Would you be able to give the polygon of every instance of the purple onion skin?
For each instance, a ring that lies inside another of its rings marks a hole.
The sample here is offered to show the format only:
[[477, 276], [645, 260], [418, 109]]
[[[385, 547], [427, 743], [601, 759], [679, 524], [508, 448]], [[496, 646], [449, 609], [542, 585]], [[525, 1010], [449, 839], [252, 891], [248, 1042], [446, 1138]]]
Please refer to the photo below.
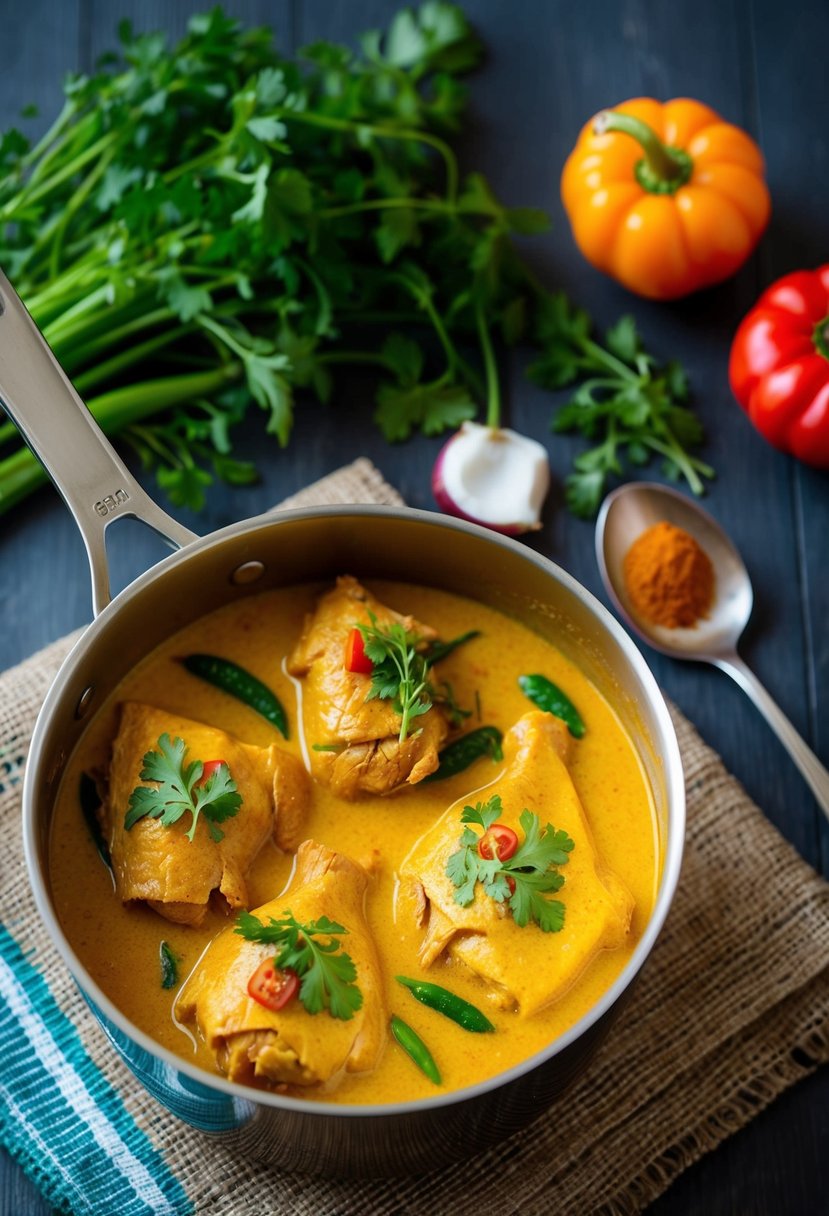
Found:
[[454, 435], [441, 449], [434, 463], [431, 480], [431, 486], [434, 498], [441, 511], [445, 513], [509, 537], [516, 537], [540, 528], [541, 524], [529, 525], [509, 522], [498, 524], [480, 519], [461, 510], [448, 493], [443, 483], [442, 470], [446, 450], [456, 437]]

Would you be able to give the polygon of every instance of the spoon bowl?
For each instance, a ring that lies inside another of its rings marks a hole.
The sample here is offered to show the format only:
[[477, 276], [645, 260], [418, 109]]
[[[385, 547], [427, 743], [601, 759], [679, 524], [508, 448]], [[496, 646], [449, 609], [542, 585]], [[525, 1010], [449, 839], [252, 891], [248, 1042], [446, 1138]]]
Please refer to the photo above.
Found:
[[[604, 501], [597, 524], [596, 541], [597, 560], [605, 586], [620, 616], [654, 648], [673, 657], [704, 661], [733, 652], [752, 612], [753, 593], [749, 575], [741, 556], [726, 534], [708, 513], [677, 491], [654, 483], [629, 483], [612, 492]], [[689, 628], [671, 628], [653, 623], [637, 613], [627, 590], [623, 573], [623, 561], [631, 545], [648, 528], [663, 520], [690, 533], [708, 556], [715, 571], [714, 601], [708, 615]]]
[[[606, 496], [596, 524], [596, 554], [601, 576], [608, 594], [622, 619], [652, 647], [674, 658], [712, 663], [735, 680], [760, 710], [804, 776], [825, 816], [829, 819], [829, 773], [738, 653], [737, 643], [748, 622], [754, 602], [749, 574], [736, 547], [708, 512], [676, 490], [653, 483], [627, 483]], [[714, 568], [714, 600], [709, 613], [690, 628], [670, 628], [652, 623], [637, 612], [628, 593], [623, 572], [624, 558], [634, 541], [649, 527], [664, 520], [690, 534], [707, 554]]]

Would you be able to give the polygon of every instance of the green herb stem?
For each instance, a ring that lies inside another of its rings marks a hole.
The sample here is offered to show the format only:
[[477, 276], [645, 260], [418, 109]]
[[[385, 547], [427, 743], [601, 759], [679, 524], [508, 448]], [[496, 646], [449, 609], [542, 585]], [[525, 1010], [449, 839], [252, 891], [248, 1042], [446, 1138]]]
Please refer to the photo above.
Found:
[[706, 463], [689, 457], [669, 429], [665, 426], [665, 431], [669, 438], [669, 442], [665, 443], [654, 436], [644, 437], [641, 441], [649, 448], [663, 455], [676, 464], [681, 471], [693, 493], [698, 496], [704, 495], [704, 485], [699, 475], [709, 478], [714, 476], [714, 469]]
[[26, 188], [12, 201], [16, 203], [16, 207], [10, 204], [0, 212], [0, 220], [9, 221], [25, 206], [29, 206], [42, 199], [58, 186], [78, 173], [86, 164], [99, 158], [117, 136], [112, 131], [107, 133], [41, 184]]
[[449, 334], [447, 327], [435, 306], [429, 292], [425, 290], [414, 280], [401, 271], [390, 277], [406, 290], [416, 301], [421, 309], [426, 313], [434, 329], [446, 357], [449, 370], [454, 372], [462, 367], [463, 363], [456, 346]]
[[423, 131], [345, 120], [330, 116], [285, 109], [276, 112], [284, 119], [318, 127], [345, 132], [357, 136], [367, 133], [378, 138], [416, 142], [431, 147], [441, 155], [446, 168], [446, 191], [449, 202], [453, 204], [457, 196], [459, 174], [457, 159], [451, 148], [440, 138]]
[[[67, 204], [62, 217], [56, 228], [43, 243], [50, 243], [49, 268], [49, 278], [54, 278], [59, 274], [64, 238], [73, 217], [84, 204], [95, 187], [104, 175], [115, 156], [116, 148], [112, 147], [99, 161], [95, 167], [77, 189]], [[40, 242], [35, 242], [35, 252], [40, 246]]]
[[383, 199], [374, 199], [323, 209], [317, 213], [320, 219], [328, 220], [358, 214], [376, 211], [392, 210], [400, 208], [454, 214], [456, 207], [444, 201], [406, 197], [391, 197]]
[[[75, 102], [71, 99], [67, 99], [57, 117], [38, 142], [29, 149], [21, 158], [21, 166], [35, 165], [32, 176], [36, 173], [38, 167], [42, 168], [57, 152], [62, 144], [71, 135], [64, 135], [64, 130], [75, 114], [77, 108]], [[60, 135], [61, 141], [57, 142]]]
[[144, 331], [169, 322], [175, 319], [175, 313], [169, 308], [159, 308], [149, 312], [141, 303], [137, 316], [119, 326], [110, 326], [93, 336], [84, 345], [74, 341], [69, 348], [61, 353], [61, 362], [68, 371], [73, 366], [83, 366], [89, 361], [97, 358], [102, 352], [127, 340]]
[[475, 320], [481, 346], [485, 372], [487, 408], [487, 427], [496, 428], [500, 427], [501, 411], [501, 401], [497, 367], [489, 331], [481, 302], [477, 300], [475, 306]]
[[144, 361], [148, 356], [173, 343], [188, 333], [196, 332], [198, 328], [195, 324], [184, 324], [171, 328], [142, 343], [128, 347], [108, 360], [94, 364], [91, 368], [75, 377], [74, 382], [77, 391], [82, 394], [113, 377], [121, 374], [124, 370]]
[[[90, 411], [107, 434], [116, 434], [126, 427], [160, 410], [213, 394], [241, 377], [242, 369], [238, 363], [230, 363], [214, 370], [152, 380], [108, 392], [87, 402]], [[0, 462], [0, 514], [5, 513], [48, 479], [41, 465], [28, 449], [21, 449]]]
[[638, 379], [636, 372], [592, 339], [581, 336], [575, 339], [576, 344], [586, 357], [581, 360], [581, 366], [587, 370], [594, 370], [597, 366], [606, 368], [614, 373], [617, 378], [632, 383]]
[[44, 328], [44, 335], [52, 345], [62, 339], [69, 340], [84, 329], [85, 318], [107, 302], [108, 294], [108, 287], [104, 285], [78, 299], [75, 304], [62, 311], [58, 319]]

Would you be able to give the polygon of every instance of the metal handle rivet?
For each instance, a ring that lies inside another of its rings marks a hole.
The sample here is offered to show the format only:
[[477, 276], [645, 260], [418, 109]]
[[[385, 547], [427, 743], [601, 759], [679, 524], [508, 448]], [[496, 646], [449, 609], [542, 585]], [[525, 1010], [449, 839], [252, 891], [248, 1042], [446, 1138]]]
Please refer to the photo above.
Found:
[[230, 582], [236, 585], [245, 585], [253, 583], [261, 577], [265, 569], [264, 563], [257, 560], [252, 560], [244, 563], [237, 567], [230, 575]]
[[76, 719], [82, 718], [86, 713], [92, 701], [95, 691], [94, 686], [88, 686], [81, 695], [76, 706], [75, 715]]

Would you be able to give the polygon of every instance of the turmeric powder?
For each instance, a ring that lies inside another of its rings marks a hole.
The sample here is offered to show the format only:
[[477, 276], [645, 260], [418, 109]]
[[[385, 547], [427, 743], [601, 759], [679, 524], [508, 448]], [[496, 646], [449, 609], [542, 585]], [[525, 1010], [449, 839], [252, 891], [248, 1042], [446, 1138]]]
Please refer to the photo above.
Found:
[[711, 609], [714, 591], [714, 571], [709, 557], [694, 538], [682, 529], [664, 520], [646, 529], [631, 546], [623, 560], [623, 574], [630, 599], [637, 613], [652, 623], [670, 628], [691, 627]]

